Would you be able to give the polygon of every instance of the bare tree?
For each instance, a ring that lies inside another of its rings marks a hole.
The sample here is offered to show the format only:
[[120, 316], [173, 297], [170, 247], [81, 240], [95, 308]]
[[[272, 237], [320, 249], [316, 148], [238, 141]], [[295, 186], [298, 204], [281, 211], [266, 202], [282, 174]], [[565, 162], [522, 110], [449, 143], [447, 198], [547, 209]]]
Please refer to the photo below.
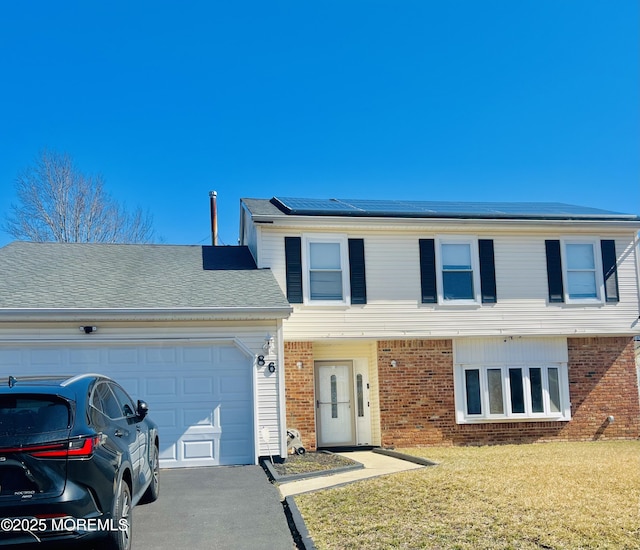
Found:
[[34, 164], [19, 174], [15, 182], [18, 204], [13, 204], [2, 228], [17, 239], [36, 241], [120, 243], [143, 243], [152, 242], [154, 235], [151, 215], [138, 208], [130, 213], [104, 190], [104, 182], [101, 176], [86, 175], [77, 170], [69, 154], [44, 150]]

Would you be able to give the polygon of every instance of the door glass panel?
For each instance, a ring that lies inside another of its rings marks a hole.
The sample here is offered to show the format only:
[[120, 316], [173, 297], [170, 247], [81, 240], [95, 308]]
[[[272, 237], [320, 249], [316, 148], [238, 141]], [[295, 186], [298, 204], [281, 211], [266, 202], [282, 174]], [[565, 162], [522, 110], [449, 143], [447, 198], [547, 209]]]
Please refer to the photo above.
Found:
[[363, 378], [361, 374], [356, 375], [356, 382], [357, 404], [357, 411], [358, 417], [364, 417], [364, 399], [363, 382]]
[[487, 373], [489, 396], [489, 404], [490, 414], [504, 414], [504, 404], [502, 384], [502, 373], [501, 369], [488, 369]]
[[469, 369], [465, 371], [465, 377], [467, 409], [467, 414], [470, 415], [476, 414], [477, 415], [482, 414], [480, 396], [480, 392], [479, 369]]
[[525, 413], [524, 402], [524, 394], [523, 385], [522, 368], [509, 368], [511, 407], [513, 413]]
[[338, 407], [337, 384], [337, 378], [335, 374], [330, 377], [331, 393], [331, 412], [332, 418], [338, 418]]
[[548, 371], [549, 386], [550, 406], [550, 411], [556, 413], [560, 412], [560, 393], [558, 373], [558, 368], [549, 368]]
[[529, 373], [531, 388], [531, 392], [532, 412], [536, 413], [540, 413], [544, 412], [542, 378], [542, 368], [530, 368]]

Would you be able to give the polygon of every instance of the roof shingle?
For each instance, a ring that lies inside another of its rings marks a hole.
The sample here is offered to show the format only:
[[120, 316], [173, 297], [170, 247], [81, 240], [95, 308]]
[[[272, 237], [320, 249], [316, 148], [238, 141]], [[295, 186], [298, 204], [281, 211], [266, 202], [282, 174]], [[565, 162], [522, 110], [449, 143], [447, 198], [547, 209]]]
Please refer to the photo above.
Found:
[[247, 247], [220, 247], [173, 245], [144, 245], [14, 242], [0, 249], [0, 310], [6, 309], [125, 309], [187, 310], [236, 308], [240, 309], [290, 309], [289, 304], [269, 269], [257, 269]]

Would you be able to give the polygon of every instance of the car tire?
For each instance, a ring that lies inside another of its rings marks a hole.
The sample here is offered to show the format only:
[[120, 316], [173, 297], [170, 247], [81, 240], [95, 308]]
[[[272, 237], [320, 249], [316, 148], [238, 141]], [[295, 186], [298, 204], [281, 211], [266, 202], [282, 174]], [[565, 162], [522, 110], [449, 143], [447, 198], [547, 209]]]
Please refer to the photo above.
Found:
[[157, 446], [153, 445], [151, 453], [152, 453], [151, 460], [151, 482], [140, 501], [143, 504], [151, 503], [158, 499], [160, 490], [159, 483], [159, 451]]
[[133, 509], [130, 489], [127, 483], [123, 480], [120, 485], [116, 494], [113, 510], [113, 528], [109, 533], [102, 546], [103, 550], [131, 550], [132, 518], [132, 511]]

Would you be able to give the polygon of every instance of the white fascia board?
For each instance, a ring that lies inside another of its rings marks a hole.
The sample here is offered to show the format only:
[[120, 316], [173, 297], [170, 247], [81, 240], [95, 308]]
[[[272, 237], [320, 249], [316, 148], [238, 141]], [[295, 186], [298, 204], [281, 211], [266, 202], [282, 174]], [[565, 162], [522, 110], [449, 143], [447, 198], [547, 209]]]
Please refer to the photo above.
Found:
[[631, 231], [640, 231], [640, 222], [630, 220], [554, 219], [469, 218], [422, 218], [343, 216], [319, 216], [279, 215], [277, 216], [253, 216], [254, 223], [263, 224], [269, 224], [273, 227], [301, 228], [305, 229], [322, 228], [336, 230], [356, 227], [360, 230], [367, 229], [373, 230], [393, 227], [401, 229], [415, 229], [441, 231], [448, 227], [455, 228], [463, 226], [470, 230], [490, 229], [494, 231], [502, 229], [532, 231], [541, 232], [574, 229], [582, 231], [595, 230], [625, 234]]
[[292, 311], [292, 307], [280, 308], [177, 308], [173, 309], [161, 308], [130, 309], [104, 308], [89, 309], [77, 308], [12, 308], [0, 309], [0, 322], [13, 321], [81, 321], [89, 319], [98, 321], [117, 320], [131, 320], [164, 321], [182, 320], [186, 321], [197, 320], [263, 320], [284, 319], [289, 317]]

